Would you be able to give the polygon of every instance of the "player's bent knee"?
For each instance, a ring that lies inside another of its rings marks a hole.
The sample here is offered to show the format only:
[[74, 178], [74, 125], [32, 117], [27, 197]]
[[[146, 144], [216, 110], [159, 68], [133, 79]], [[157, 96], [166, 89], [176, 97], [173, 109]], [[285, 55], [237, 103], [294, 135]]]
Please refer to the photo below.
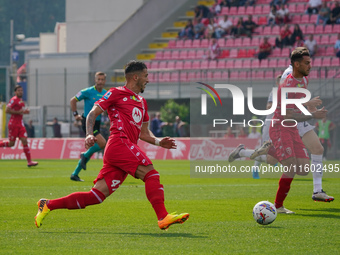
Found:
[[324, 151], [324, 147], [320, 144], [316, 145], [318, 146], [313, 146], [311, 149], [311, 154], [318, 155], [323, 155]]

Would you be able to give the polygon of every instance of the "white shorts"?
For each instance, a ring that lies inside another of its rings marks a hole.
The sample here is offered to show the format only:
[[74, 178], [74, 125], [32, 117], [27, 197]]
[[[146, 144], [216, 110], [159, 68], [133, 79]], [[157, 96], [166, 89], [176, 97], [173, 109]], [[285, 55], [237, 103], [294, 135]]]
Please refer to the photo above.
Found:
[[304, 122], [299, 122], [297, 125], [297, 127], [300, 137], [303, 137], [304, 135], [305, 134], [311, 130], [312, 130], [316, 127], [311, 125], [306, 121]]

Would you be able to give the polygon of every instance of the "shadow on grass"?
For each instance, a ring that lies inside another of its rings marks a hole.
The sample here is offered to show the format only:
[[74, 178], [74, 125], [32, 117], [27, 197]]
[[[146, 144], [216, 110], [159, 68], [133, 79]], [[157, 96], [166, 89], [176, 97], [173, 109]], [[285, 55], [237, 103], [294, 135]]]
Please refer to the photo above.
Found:
[[[197, 235], [190, 233], [170, 233], [166, 232], [156, 233], [128, 233], [130, 232], [122, 233], [102, 232], [94, 232], [97, 234], [113, 235], [130, 236], [135, 236], [133, 237], [140, 236], [160, 237], [175, 238], [181, 237], [184, 238], [206, 238], [209, 236], [205, 235]], [[88, 235], [89, 233], [90, 232], [76, 231], [70, 231], [66, 232], [63, 233], [67, 234], [84, 234]], [[57, 232], [45, 231], [41, 233], [48, 234], [59, 234], [64, 232]]]
[[[298, 213], [299, 217], [301, 215], [303, 216], [314, 217], [331, 218], [340, 219], [340, 209], [338, 208], [324, 208], [320, 209], [299, 209], [299, 211], [313, 212], [317, 212], [320, 214], [302, 214]], [[332, 214], [325, 214], [325, 212], [330, 213], [334, 213]], [[335, 213], [337, 214], [334, 214]]]

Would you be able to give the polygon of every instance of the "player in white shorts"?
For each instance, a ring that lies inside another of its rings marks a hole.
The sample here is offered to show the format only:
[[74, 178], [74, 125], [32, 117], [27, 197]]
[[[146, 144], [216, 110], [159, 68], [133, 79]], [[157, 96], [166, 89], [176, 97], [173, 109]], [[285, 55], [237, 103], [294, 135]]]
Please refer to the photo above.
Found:
[[[334, 200], [334, 197], [328, 195], [324, 192], [322, 188], [323, 164], [322, 160], [324, 148], [323, 148], [317, 135], [314, 130], [314, 126], [310, 125], [307, 121], [303, 122], [299, 122], [297, 125], [298, 130], [304, 144], [311, 154], [311, 166], [313, 177], [313, 192], [312, 199], [315, 201], [319, 201], [330, 202]], [[263, 162], [274, 165], [278, 162], [275, 158], [269, 155], [260, 155], [263, 153], [267, 153], [271, 143], [267, 142], [268, 143], [263, 143], [262, 147], [255, 151], [258, 153], [254, 153], [254, 150], [245, 150], [244, 145], [240, 145], [229, 155], [229, 162], [233, 161], [239, 157], [249, 157], [258, 161]], [[292, 73], [292, 66], [290, 65], [284, 72], [281, 77], [280, 84], [284, 81], [287, 76]]]

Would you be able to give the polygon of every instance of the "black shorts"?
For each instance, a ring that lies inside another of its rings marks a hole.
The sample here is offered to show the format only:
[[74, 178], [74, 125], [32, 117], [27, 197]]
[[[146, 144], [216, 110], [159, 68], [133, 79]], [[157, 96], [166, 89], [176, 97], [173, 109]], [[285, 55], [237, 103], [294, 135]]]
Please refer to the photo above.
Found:
[[[99, 134], [100, 134], [100, 127], [101, 121], [96, 120], [93, 128], [93, 135], [96, 136]], [[83, 114], [82, 116], [82, 128], [86, 135], [86, 118]]]

